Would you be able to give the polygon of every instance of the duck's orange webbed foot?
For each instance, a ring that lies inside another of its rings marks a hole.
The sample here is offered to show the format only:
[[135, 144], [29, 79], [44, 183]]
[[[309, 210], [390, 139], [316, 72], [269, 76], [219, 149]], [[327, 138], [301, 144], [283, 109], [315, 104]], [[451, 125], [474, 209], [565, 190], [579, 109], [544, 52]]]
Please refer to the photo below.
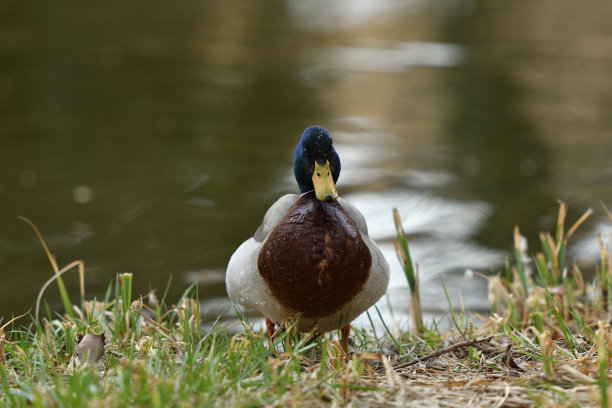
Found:
[[342, 328], [341, 329], [341, 337], [342, 335], [341, 343], [342, 347], [347, 355], [348, 357], [348, 349], [350, 338], [350, 331], [351, 327], [350, 324], [348, 324]]
[[268, 331], [269, 339], [269, 347], [272, 347], [273, 344], [276, 331], [276, 324], [267, 317], [265, 319], [266, 326]]

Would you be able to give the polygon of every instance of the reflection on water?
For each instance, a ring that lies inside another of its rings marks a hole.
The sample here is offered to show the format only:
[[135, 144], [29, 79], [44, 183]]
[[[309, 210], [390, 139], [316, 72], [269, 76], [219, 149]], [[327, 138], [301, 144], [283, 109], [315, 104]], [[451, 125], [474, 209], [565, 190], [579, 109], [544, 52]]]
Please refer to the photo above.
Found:
[[[318, 123], [332, 131], [343, 165], [338, 187], [340, 194], [361, 209], [393, 270], [388, 297], [378, 305], [401, 326], [409, 315], [406, 284], [392, 247], [394, 230], [390, 208], [399, 208], [421, 275], [423, 308], [431, 314], [447, 309], [439, 278], [443, 278], [455, 303], [486, 311], [486, 280], [470, 271], [490, 272], [504, 263], [515, 223], [533, 244], [539, 230], [552, 228], [557, 198], [569, 201], [571, 220], [600, 200], [612, 202], [611, 125], [612, 45], [608, 31], [610, 9], [602, 2], [583, 5], [579, 19], [570, 5], [544, 1], [527, 6], [508, 2], [339, 1], [267, 1], [262, 4], [240, 1], [230, 5], [208, 1], [171, 8], [137, 1], [111, 11], [96, 5], [70, 7], [9, 1], [0, 15], [0, 272], [0, 317], [28, 310], [51, 270], [32, 231], [15, 217], [23, 214], [37, 224], [62, 266], [78, 258], [85, 261], [88, 296], [102, 296], [116, 272], [135, 272], [135, 294], [165, 287], [170, 275], [175, 279], [168, 299], [176, 299], [190, 283], [198, 282], [204, 312], [211, 319], [226, 309], [224, 269], [233, 250], [257, 229], [267, 207], [283, 193], [298, 191], [292, 176], [293, 149], [304, 127]], [[601, 212], [576, 237], [576, 255], [593, 259], [594, 235], [608, 224]], [[77, 277], [67, 277], [68, 287], [77, 294]], [[59, 300], [50, 289], [48, 299], [53, 308]]]
[[464, 58], [463, 48], [457, 45], [440, 43], [411, 42], [409, 43], [400, 43], [387, 48], [380, 44], [380, 48], [368, 47], [332, 47], [326, 50], [324, 56], [321, 60], [325, 61], [337, 68], [352, 71], [366, 71], [388, 73], [400, 73], [411, 67], [453, 67], [459, 65]]

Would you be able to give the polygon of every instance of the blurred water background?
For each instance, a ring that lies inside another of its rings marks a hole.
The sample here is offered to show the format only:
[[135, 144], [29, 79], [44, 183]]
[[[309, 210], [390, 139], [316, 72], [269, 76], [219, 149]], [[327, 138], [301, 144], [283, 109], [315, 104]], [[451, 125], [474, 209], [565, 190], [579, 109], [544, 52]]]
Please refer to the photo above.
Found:
[[[101, 297], [118, 272], [134, 272], [135, 296], [156, 288], [160, 294], [173, 276], [168, 301], [175, 301], [190, 283], [197, 282], [204, 314], [212, 319], [228, 306], [224, 283], [225, 266], [234, 249], [255, 231], [268, 207], [283, 193], [298, 191], [292, 176], [293, 151], [304, 127], [316, 124], [330, 129], [343, 164], [338, 191], [362, 210], [393, 271], [388, 297], [379, 306], [402, 325], [408, 315], [408, 288], [392, 248], [394, 232], [391, 209], [398, 206], [411, 240], [411, 248], [421, 274], [423, 308], [430, 314], [448, 310], [440, 283], [441, 276], [457, 305], [460, 292], [467, 307], [487, 311], [486, 280], [471, 271], [487, 273], [501, 269], [511, 247], [513, 226], [518, 225], [535, 250], [538, 230], [553, 229], [558, 198], [568, 202], [570, 222], [591, 206], [597, 211], [575, 237], [572, 254], [585, 263], [597, 261], [596, 232], [612, 230], [598, 202], [612, 203], [612, 51], [612, 1], [539, 0], [528, 2], [457, 0], [383, 0], [335, 1], [305, 0], [145, 2], [66, 3], [7, 0], [0, 7], [0, 317], [20, 314], [32, 307], [39, 288], [53, 272], [31, 228], [16, 217], [21, 214], [36, 223], [61, 266], [78, 259], [85, 261], [87, 298]], [[71, 271], [65, 279], [74, 300], [78, 299], [78, 275]], [[45, 295], [51, 307], [61, 311], [56, 285]]]

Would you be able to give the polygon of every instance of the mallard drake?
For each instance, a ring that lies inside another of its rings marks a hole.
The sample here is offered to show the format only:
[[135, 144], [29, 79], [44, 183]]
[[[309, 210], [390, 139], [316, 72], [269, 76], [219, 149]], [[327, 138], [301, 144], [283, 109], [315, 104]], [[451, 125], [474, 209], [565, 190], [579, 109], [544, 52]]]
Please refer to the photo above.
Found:
[[231, 300], [248, 308], [256, 309], [266, 316], [266, 324], [272, 337], [276, 325], [288, 318], [299, 314], [298, 331], [321, 333], [341, 328], [345, 346], [351, 321], [375, 303], [386, 291], [389, 280], [389, 267], [380, 250], [370, 238], [364, 216], [353, 205], [339, 197], [335, 186], [340, 173], [340, 159], [333, 146], [332, 137], [324, 127], [314, 126], [304, 130], [295, 152], [294, 172], [301, 194], [287, 194], [278, 199], [268, 210], [254, 236], [243, 243], [233, 254], [228, 265], [226, 277], [227, 291]]

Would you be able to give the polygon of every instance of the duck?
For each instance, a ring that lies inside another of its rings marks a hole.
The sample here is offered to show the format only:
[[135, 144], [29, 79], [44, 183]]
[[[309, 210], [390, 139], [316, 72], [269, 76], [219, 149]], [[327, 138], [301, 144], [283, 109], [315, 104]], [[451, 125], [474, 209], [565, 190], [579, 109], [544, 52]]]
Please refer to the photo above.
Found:
[[365, 218], [356, 207], [338, 195], [336, 184], [340, 175], [341, 163], [328, 130], [320, 126], [311, 126], [304, 130], [296, 147], [294, 161], [294, 175], [301, 194], [292, 193], [283, 195], [268, 209], [254, 235], [241, 244], [230, 258], [226, 273], [226, 287], [230, 300], [248, 309], [255, 309], [264, 315], [269, 336], [272, 340], [277, 327], [288, 319], [296, 317], [298, 331], [304, 333], [321, 333], [341, 329], [343, 347], [347, 350], [351, 322], [375, 303], [385, 294], [389, 281], [389, 266], [379, 248], [369, 236]]

